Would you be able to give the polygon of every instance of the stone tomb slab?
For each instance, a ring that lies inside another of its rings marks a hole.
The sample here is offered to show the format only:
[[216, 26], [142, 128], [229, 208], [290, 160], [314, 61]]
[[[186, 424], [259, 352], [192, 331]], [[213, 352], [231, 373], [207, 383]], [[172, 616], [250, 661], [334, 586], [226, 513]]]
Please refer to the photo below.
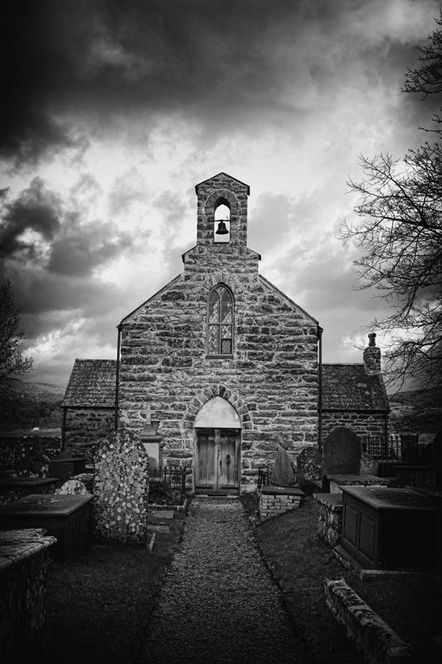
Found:
[[342, 488], [343, 494], [343, 521], [341, 545], [362, 567], [370, 569], [429, 569], [435, 562], [438, 531], [438, 517], [436, 505], [430, 497], [411, 489], [376, 487], [347, 486]]
[[346, 427], [336, 427], [327, 437], [324, 443], [323, 450], [323, 464], [324, 470], [327, 475], [359, 474], [362, 451], [360, 440], [355, 433]]
[[174, 518], [174, 510], [163, 510], [151, 509], [150, 514], [160, 519], [165, 519], [170, 520]]
[[43, 626], [46, 614], [48, 550], [56, 541], [54, 537], [45, 535], [43, 529], [22, 529], [14, 530], [0, 531], [0, 614], [1, 618], [0, 651], [3, 656], [2, 662], [16, 661], [15, 654], [16, 644], [21, 642], [24, 634], [29, 635], [30, 630], [37, 630]]
[[90, 542], [90, 524], [92, 495], [83, 496], [77, 495], [31, 494], [0, 509], [0, 528], [5, 529], [34, 528], [46, 528], [49, 534], [56, 537], [57, 543], [54, 548], [54, 556], [63, 559], [72, 559], [83, 553], [88, 549]]

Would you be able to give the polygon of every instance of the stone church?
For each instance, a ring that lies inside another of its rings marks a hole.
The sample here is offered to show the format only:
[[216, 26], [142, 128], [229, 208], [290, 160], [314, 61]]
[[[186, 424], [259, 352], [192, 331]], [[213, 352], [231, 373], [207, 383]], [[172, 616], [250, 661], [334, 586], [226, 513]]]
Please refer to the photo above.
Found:
[[258, 272], [260, 255], [247, 247], [249, 186], [223, 172], [196, 185], [197, 207], [197, 244], [183, 255], [183, 272], [129, 314], [119, 323], [117, 360], [76, 360], [64, 400], [63, 436], [65, 445], [81, 445], [115, 427], [125, 426], [138, 432], [151, 449], [157, 445], [163, 463], [192, 464], [194, 491], [237, 493], [255, 485], [258, 468], [273, 460], [277, 442], [285, 446], [294, 461], [301, 448], [321, 442], [322, 429], [349, 422], [356, 431], [386, 434], [388, 426], [388, 404], [380, 370], [380, 353], [372, 338], [364, 365], [320, 365], [321, 329], [316, 319], [279, 290]]

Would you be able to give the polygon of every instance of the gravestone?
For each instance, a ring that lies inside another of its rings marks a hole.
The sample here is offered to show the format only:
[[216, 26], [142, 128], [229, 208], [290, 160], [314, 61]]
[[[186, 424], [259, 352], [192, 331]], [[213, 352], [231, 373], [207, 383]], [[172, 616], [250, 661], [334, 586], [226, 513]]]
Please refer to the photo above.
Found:
[[95, 457], [95, 474], [93, 491], [95, 495], [95, 526], [98, 535], [105, 539], [123, 542], [145, 543], [147, 538], [147, 519], [149, 482], [148, 477], [148, 456], [145, 449], [133, 432], [123, 430], [110, 434], [98, 448]]
[[302, 475], [303, 479], [310, 481], [318, 480], [322, 478], [323, 472], [321, 463], [322, 461], [320, 451], [313, 447], [307, 447], [302, 449], [297, 458], [297, 463], [298, 475]]
[[323, 465], [324, 471], [327, 475], [342, 474], [360, 474], [360, 468], [362, 449], [360, 441], [357, 435], [352, 431], [346, 427], [336, 427], [327, 437], [324, 443], [323, 450]]
[[277, 444], [277, 449], [276, 456], [270, 479], [270, 483], [277, 486], [286, 487], [294, 485], [296, 481], [296, 477], [288, 452], [279, 444]]
[[411, 465], [416, 465], [419, 463], [418, 446], [418, 434], [401, 434], [401, 457], [402, 461], [407, 463]]
[[435, 475], [436, 490], [442, 491], [442, 428], [436, 434], [432, 444], [432, 465]]
[[297, 475], [299, 487], [307, 494], [312, 494], [318, 486], [318, 482], [322, 480], [323, 475], [321, 454], [317, 448], [311, 447], [310, 446], [302, 449], [297, 458]]
[[432, 455], [431, 462], [434, 469], [442, 470], [442, 429], [436, 433], [432, 445]]
[[70, 479], [65, 482], [62, 486], [55, 491], [55, 494], [68, 495], [86, 495], [89, 493], [84, 483], [78, 480], [74, 479]]

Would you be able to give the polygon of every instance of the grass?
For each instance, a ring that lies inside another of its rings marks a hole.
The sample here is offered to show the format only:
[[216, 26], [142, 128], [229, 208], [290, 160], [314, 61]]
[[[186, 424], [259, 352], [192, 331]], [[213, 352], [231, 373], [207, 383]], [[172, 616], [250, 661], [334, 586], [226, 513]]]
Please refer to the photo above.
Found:
[[[139, 660], [145, 639], [145, 632], [164, 573], [180, 543], [184, 517], [183, 512], [176, 512], [170, 534], [158, 534], [152, 554], [145, 548], [117, 545], [94, 545], [87, 556], [76, 561], [52, 563], [49, 570], [47, 624], [36, 641], [18, 643], [16, 657], [8, 658], [8, 664], [23, 662], [27, 664], [98, 664], [134, 664]], [[284, 602], [289, 613], [298, 639], [302, 642], [301, 652], [307, 651], [315, 664], [357, 664], [363, 661], [347, 638], [344, 630], [334, 619], [325, 604], [323, 579], [344, 577], [349, 585], [406, 641], [416, 646], [418, 654], [416, 661], [437, 662], [431, 647], [431, 639], [442, 634], [442, 594], [440, 582], [425, 575], [412, 575], [366, 583], [340, 565], [332, 551], [316, 534], [316, 502], [309, 496], [301, 508], [258, 525], [255, 529], [256, 541], [268, 566], [283, 592]], [[257, 506], [257, 495], [247, 494], [241, 499], [248, 515], [254, 517]]]
[[[323, 583], [325, 578], [345, 578], [348, 583], [402, 639], [415, 647], [418, 655], [416, 661], [434, 662], [438, 661], [433, 642], [434, 637], [442, 636], [442, 578], [421, 574], [412, 574], [387, 578], [383, 577], [374, 581], [364, 582], [353, 572], [341, 567], [330, 547], [316, 536], [317, 507], [312, 497], [307, 497], [301, 508], [265, 522], [256, 527], [257, 542], [268, 565], [283, 591], [287, 608], [300, 635], [307, 643], [315, 661], [319, 664], [351, 663], [361, 661], [350, 646], [343, 629], [336, 623], [325, 604]], [[243, 503], [249, 515], [253, 516], [257, 506], [257, 498], [253, 496], [244, 496]]]
[[8, 663], [47, 664], [96, 664], [101, 661], [110, 664], [133, 664], [138, 661], [144, 641], [146, 626], [166, 569], [175, 551], [179, 549], [184, 516], [183, 512], [176, 512], [169, 534], [157, 534], [152, 554], [146, 547], [123, 545], [93, 545], [88, 555], [75, 561], [55, 561], [50, 564], [48, 578], [47, 622], [45, 627], [34, 642], [20, 642]]

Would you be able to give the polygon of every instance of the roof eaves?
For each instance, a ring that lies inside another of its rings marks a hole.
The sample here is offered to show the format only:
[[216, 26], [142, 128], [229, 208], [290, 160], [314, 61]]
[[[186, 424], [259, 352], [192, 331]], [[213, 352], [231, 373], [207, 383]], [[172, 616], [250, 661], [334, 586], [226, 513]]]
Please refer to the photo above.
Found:
[[302, 307], [289, 297], [263, 276], [263, 275], [259, 274], [259, 279], [264, 282], [267, 287], [273, 289], [278, 292], [279, 295], [284, 299], [304, 313], [306, 317], [308, 317], [315, 325], [319, 325], [319, 322], [314, 318]]
[[148, 304], [161, 294], [168, 288], [176, 282], [181, 279], [182, 275], [183, 274], [179, 274], [149, 298], [124, 317], [117, 326], [118, 328], [133, 315], [138, 311], [144, 306]]

